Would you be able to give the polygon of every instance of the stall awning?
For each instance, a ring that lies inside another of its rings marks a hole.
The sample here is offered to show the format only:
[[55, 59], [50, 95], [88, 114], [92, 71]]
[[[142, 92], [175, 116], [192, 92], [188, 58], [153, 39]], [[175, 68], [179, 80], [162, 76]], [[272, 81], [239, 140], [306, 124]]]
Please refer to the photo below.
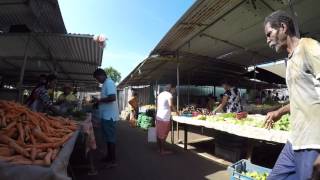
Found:
[[20, 73], [25, 55], [26, 51], [27, 61], [24, 80], [24, 85], [32, 84], [36, 83], [39, 75], [55, 72], [57, 73], [60, 82], [68, 82], [73, 83], [78, 86], [85, 86], [96, 85], [96, 83], [92, 76], [93, 71], [99, 66], [100, 66], [102, 61], [103, 49], [96, 44], [92, 39], [92, 35], [65, 34], [67, 35], [44, 33], [31, 33], [29, 34], [12, 34], [0, 35], [0, 73], [5, 81], [15, 82], [19, 82]]
[[[290, 12], [287, 0], [275, 1], [255, 0], [257, 1], [245, 0], [200, 0], [195, 2], [191, 8], [185, 13], [158, 44], [150, 55], [160, 55], [178, 51], [185, 52], [222, 60], [226, 62], [247, 66], [265, 63], [275, 61], [286, 56], [283, 54], [277, 54], [267, 46], [266, 40], [263, 27], [264, 18], [272, 12], [279, 9], [283, 9]], [[316, 7], [320, 6], [320, 1], [316, 0], [295, 0], [292, 7], [296, 14], [301, 34], [303, 36], [313, 37], [320, 40], [320, 11], [311, 11]]]
[[0, 30], [5, 33], [11, 31], [26, 31], [20, 28], [24, 26], [32, 32], [60, 33], [64, 34], [67, 33], [62, 17], [60, 10], [59, 5], [57, 0], [0, 0]]
[[[208, 84], [208, 82], [216, 82], [224, 78], [242, 79], [236, 73], [242, 73], [248, 66], [263, 64], [285, 58], [285, 54], [277, 54], [268, 47], [266, 41], [263, 28], [263, 24], [264, 18], [272, 12], [279, 9], [283, 9], [290, 12], [289, 5], [287, 0], [277, 1], [271, 1], [259, 0], [255, 1], [247, 0], [198, 0], [192, 6], [178, 21], [158, 44], [151, 53], [149, 58], [140, 64], [120, 83], [119, 87], [142, 84], [152, 83], [159, 81], [167, 83], [176, 79], [176, 71], [177, 63], [173, 61], [165, 62], [161, 59], [169, 57], [172, 60], [179, 59], [181, 66], [187, 66], [179, 68], [183, 71], [180, 76], [181, 82], [189, 80], [191, 84]], [[316, 0], [297, 0], [293, 1], [293, 9], [298, 16], [297, 20], [299, 24], [301, 35], [320, 39], [320, 11], [312, 11], [309, 9], [320, 6], [320, 1]], [[207, 60], [201, 62], [203, 58]]]

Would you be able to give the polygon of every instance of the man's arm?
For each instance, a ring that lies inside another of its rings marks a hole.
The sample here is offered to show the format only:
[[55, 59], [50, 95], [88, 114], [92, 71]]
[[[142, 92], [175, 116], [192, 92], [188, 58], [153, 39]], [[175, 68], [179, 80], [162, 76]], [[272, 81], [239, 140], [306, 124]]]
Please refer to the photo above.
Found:
[[283, 107], [278, 109], [279, 110], [273, 111], [268, 113], [264, 124], [264, 127], [268, 129], [272, 128], [275, 122], [277, 122], [281, 117], [281, 116], [290, 112], [290, 104], [288, 104]]
[[116, 95], [115, 94], [111, 94], [107, 96], [107, 97], [99, 99], [98, 102], [101, 103], [109, 103], [115, 101], [116, 101]]

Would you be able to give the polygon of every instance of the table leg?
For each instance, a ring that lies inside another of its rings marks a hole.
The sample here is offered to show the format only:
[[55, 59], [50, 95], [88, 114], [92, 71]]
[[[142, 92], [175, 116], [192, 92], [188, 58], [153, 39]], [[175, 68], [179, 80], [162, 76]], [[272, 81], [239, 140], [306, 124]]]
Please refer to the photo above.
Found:
[[251, 161], [253, 150], [255, 146], [255, 142], [248, 140], [247, 142], [246, 155], [246, 159], [250, 161]]
[[187, 150], [188, 142], [188, 125], [186, 124], [184, 124], [184, 150]]
[[177, 121], [176, 126], [177, 136], [178, 144], [180, 142], [179, 129], [179, 123]]
[[174, 121], [171, 121], [171, 144], [174, 144], [174, 127], [173, 124], [174, 126]]

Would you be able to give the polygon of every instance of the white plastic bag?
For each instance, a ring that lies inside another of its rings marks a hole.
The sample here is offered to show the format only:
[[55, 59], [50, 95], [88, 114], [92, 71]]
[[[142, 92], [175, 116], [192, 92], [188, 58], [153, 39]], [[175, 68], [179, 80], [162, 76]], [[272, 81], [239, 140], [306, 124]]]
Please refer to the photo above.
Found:
[[148, 141], [149, 143], [153, 143], [157, 142], [156, 128], [154, 127], [150, 127], [148, 130]]

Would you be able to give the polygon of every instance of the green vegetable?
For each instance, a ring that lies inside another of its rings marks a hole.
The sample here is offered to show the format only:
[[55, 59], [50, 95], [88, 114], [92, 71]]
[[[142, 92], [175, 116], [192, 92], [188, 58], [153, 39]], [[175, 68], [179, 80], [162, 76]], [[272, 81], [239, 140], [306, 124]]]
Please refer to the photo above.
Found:
[[269, 175], [269, 174], [265, 172], [261, 173], [254, 171], [250, 172], [243, 172], [241, 173], [244, 177], [245, 176], [255, 179], [253, 180], [266, 180], [268, 175]]
[[286, 114], [282, 116], [280, 120], [276, 122], [273, 128], [274, 129], [278, 130], [289, 131], [290, 129], [290, 127], [289, 114]]

